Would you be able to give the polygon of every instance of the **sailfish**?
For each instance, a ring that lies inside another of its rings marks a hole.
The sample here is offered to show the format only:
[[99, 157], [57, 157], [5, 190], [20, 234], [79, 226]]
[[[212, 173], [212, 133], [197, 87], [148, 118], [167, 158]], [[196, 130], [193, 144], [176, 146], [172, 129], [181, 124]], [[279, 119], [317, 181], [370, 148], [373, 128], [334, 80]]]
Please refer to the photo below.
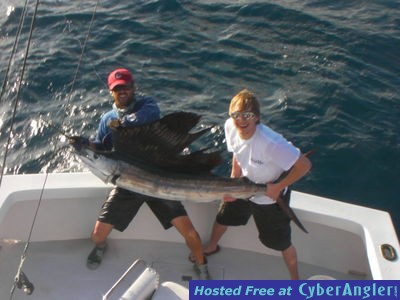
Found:
[[[227, 196], [239, 199], [248, 199], [256, 194], [265, 192], [265, 184], [257, 184], [244, 177], [240, 178], [229, 178], [218, 176], [212, 173], [213, 169], [222, 163], [221, 151], [212, 151], [206, 148], [189, 153], [185, 150], [195, 141], [209, 131], [213, 127], [207, 127], [197, 131], [193, 132], [193, 128], [198, 124], [201, 116], [190, 112], [173, 112], [154, 122], [145, 125], [134, 127], [112, 127], [113, 150], [109, 151], [96, 150], [86, 145], [75, 149], [80, 160], [98, 177], [103, 181], [131, 191], [157, 198], [178, 201], [209, 202], [222, 199]], [[276, 202], [293, 222], [305, 232], [307, 231], [287, 202], [280, 198]]]

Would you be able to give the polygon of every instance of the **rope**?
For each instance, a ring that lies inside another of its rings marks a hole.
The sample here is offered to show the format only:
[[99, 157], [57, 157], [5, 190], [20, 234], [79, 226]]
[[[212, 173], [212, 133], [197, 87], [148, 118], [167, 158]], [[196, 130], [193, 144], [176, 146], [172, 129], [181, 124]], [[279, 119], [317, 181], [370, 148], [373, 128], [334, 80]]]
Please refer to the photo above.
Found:
[[[36, 220], [42, 200], [45, 188], [48, 178], [48, 173], [46, 172], [39, 199], [29, 233], [25, 247], [21, 256], [20, 264], [18, 268], [14, 283], [10, 292], [10, 300], [14, 299], [13, 298], [14, 292], [17, 285], [19, 281], [21, 274], [26, 278], [22, 271], [22, 268], [26, 259], [29, 246], [31, 242], [31, 239]], [[11, 135], [18, 105], [19, 99], [19, 95], [22, 81], [25, 70], [33, 30], [36, 18], [38, 6], [39, 6], [39, 0], [36, 1], [34, 15], [33, 15], [29, 34], [29, 38], [27, 44], [26, 52], [23, 64], [23, 68], [21, 74], [21, 78], [18, 89], [12, 117], [11, 121], [10, 132], [6, 146], [6, 152], [4, 158], [2, 172], [0, 182], [0, 186], [3, 177], [4, 167], [6, 160], [9, 145], [11, 141]], [[67, 103], [67, 107], [71, 101], [72, 97], [72, 92], [74, 88], [77, 78], [86, 47], [87, 42], [89, 39], [90, 34], [100, 0], [96, 0], [96, 4], [94, 9], [92, 15], [88, 31], [86, 35], [85, 39], [74, 76], [68, 98]], [[54, 159], [57, 152], [57, 144], [54, 149], [53, 154], [50, 160]], [[63, 124], [66, 118], [66, 114], [62, 119], [61, 125]], [[24, 13], [26, 16], [26, 9], [24, 9]], [[21, 17], [22, 20], [26, 17]], [[21, 32], [19, 29], [19, 34]]]
[[[92, 15], [87, 34], [86, 35], [79, 59], [78, 63], [71, 86], [69, 94], [67, 101], [67, 107], [70, 103], [72, 98], [72, 92], [73, 92], [78, 75], [81, 63], [83, 60], [84, 55], [86, 48], [86, 47], [94, 21], [97, 10], [100, 0], [96, 0], [96, 2]], [[61, 124], [61, 128], [65, 121], [66, 117], [66, 114], [62, 119]]]
[[10, 57], [8, 63], [0, 94], [0, 102], [1, 104], [2, 100], [7, 82], [10, 69], [16, 50], [21, 33], [26, 14], [26, 12], [27, 4], [28, 0], [26, 0], [21, 14], [17, 32], [14, 42]]
[[[2, 99], [4, 94], [6, 85], [8, 80], [8, 77], [13, 59], [15, 55], [19, 39], [21, 34], [24, 21], [26, 16], [27, 10], [27, 6], [28, 0], [26, 0], [23, 10], [20, 17], [17, 33], [14, 42], [5, 74], [0, 95], [0, 103], [2, 103]], [[18, 89], [18, 93], [15, 101], [14, 110], [12, 121], [10, 126], [10, 130], [8, 132], [8, 136], [4, 155], [1, 169], [0, 180], [0, 187], [1, 185], [4, 173], [5, 164], [7, 159], [8, 150], [11, 140], [12, 131], [14, 122], [16, 107], [17, 109], [19, 91], [22, 80], [23, 73], [22, 71], [20, 82]]]

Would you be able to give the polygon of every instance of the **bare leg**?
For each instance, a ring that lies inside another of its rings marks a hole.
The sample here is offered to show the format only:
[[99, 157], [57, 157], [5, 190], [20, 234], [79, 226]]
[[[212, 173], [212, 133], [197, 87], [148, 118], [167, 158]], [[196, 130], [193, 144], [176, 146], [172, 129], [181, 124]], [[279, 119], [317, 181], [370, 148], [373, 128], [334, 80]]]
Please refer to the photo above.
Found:
[[291, 279], [294, 280], [298, 280], [299, 278], [298, 270], [297, 255], [295, 247], [292, 245], [286, 249], [282, 251], [282, 255], [289, 271]]
[[96, 246], [103, 246], [105, 243], [108, 236], [111, 232], [113, 228], [113, 225], [107, 223], [99, 222], [101, 221], [96, 221], [92, 234], [91, 238], [93, 242]]
[[107, 245], [106, 240], [113, 228], [113, 225], [97, 221], [93, 230], [91, 238], [95, 246], [88, 256], [87, 261], [87, 267], [92, 270], [97, 269], [100, 265]]
[[205, 264], [205, 258], [202, 249], [201, 240], [199, 235], [188, 216], [181, 216], [173, 219], [171, 222], [176, 228], [180, 234], [184, 237], [185, 241], [191, 252], [197, 264], [201, 265]]
[[218, 243], [221, 238], [226, 231], [228, 227], [228, 226], [220, 224], [216, 222], [215, 222], [213, 226], [213, 228], [210, 240], [207, 245], [203, 248], [204, 253], [208, 253], [212, 252], [216, 250], [218, 246]]

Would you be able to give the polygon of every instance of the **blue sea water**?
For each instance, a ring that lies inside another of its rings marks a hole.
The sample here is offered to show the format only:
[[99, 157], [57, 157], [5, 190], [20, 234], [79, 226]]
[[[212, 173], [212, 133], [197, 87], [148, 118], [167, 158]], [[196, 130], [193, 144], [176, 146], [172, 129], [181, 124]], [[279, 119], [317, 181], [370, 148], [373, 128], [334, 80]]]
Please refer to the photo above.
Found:
[[[0, 105], [0, 160], [7, 159], [3, 169], [6, 174], [49, 172], [71, 172], [83, 169], [66, 144], [62, 131], [90, 136], [94, 135], [99, 118], [110, 106], [111, 101], [105, 82], [108, 72], [117, 67], [128, 67], [134, 73], [138, 91], [155, 97], [164, 113], [180, 110], [192, 111], [202, 115], [202, 125], [218, 125], [203, 143], [224, 149], [223, 125], [230, 99], [244, 87], [256, 93], [262, 105], [262, 121], [286, 137], [304, 151], [315, 149], [312, 173], [294, 186], [296, 190], [389, 211], [400, 233], [400, 199], [398, 192], [400, 177], [400, 3], [396, 0], [337, 0], [205, 1], [152, 0], [130, 1], [100, 1], [90, 33], [89, 26], [96, 1], [70, 1], [48, 0], [40, 1], [19, 98], [17, 94], [35, 1], [30, 1]], [[0, 81], [4, 80], [25, 1], [2, 0], [0, 4]], [[224, 152], [225, 163], [216, 172], [222, 176], [228, 176], [230, 157]], [[6, 150], [14, 106], [17, 102], [17, 110], [7, 154]], [[81, 53], [87, 37], [86, 47], [82, 58]]]

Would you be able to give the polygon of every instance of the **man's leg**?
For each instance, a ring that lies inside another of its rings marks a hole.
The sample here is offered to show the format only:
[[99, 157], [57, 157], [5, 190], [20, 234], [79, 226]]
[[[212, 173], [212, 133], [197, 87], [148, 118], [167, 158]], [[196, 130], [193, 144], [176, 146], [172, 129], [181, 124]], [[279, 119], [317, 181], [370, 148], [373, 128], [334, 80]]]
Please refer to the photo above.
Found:
[[107, 223], [99, 222], [101, 221], [96, 221], [91, 237], [92, 240], [95, 245], [100, 246], [104, 245], [108, 236], [111, 232], [113, 228], [113, 225]]
[[184, 238], [186, 243], [195, 259], [195, 269], [199, 275], [200, 279], [211, 279], [208, 272], [207, 263], [202, 250], [202, 246], [200, 237], [198, 233], [195, 229], [191, 221], [188, 216], [180, 216], [175, 218], [171, 222], [172, 224]]
[[294, 280], [298, 280], [299, 278], [298, 268], [297, 255], [295, 247], [292, 245], [286, 249], [282, 251], [282, 255], [289, 271], [291, 279]]
[[187, 245], [192, 252], [196, 263], [200, 264], [204, 264], [205, 260], [202, 249], [200, 236], [199, 235], [188, 216], [182, 216], [174, 218], [171, 222], [172, 224], [184, 238]]
[[212, 253], [216, 251], [219, 246], [218, 247], [218, 243], [221, 238], [226, 231], [228, 227], [228, 226], [220, 224], [217, 222], [215, 222], [213, 226], [213, 230], [212, 231], [210, 240], [207, 245], [203, 248], [204, 253]]
[[106, 241], [107, 237], [111, 232], [113, 228], [113, 225], [105, 223], [98, 221], [97, 220], [94, 229], [92, 233], [91, 238], [95, 246], [88, 256], [87, 261], [87, 267], [90, 269], [94, 269], [98, 268], [102, 261], [103, 256], [107, 246]]
[[204, 254], [215, 253], [219, 248], [218, 243], [228, 228], [228, 226], [239, 226], [246, 225], [251, 215], [251, 209], [249, 200], [239, 199], [234, 200], [236, 201], [222, 202], [215, 220], [212, 231], [210, 239], [207, 245], [203, 248]]

